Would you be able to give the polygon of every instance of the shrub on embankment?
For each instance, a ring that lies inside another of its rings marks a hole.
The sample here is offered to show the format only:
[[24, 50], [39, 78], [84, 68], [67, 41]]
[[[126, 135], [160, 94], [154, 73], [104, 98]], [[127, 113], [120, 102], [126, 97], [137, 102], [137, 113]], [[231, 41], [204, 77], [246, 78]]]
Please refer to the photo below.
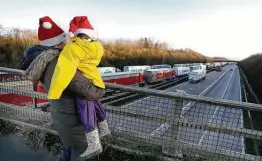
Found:
[[[262, 53], [260, 53], [251, 56], [239, 62], [239, 64], [241, 68], [246, 76], [250, 85], [261, 103], [262, 97]], [[252, 111], [251, 112], [252, 120], [254, 129], [262, 131], [262, 126], [261, 121], [262, 123], [262, 116], [261, 118], [262, 112]], [[256, 142], [258, 143], [258, 149], [261, 156], [262, 153], [262, 143], [260, 140]], [[253, 103], [258, 103], [253, 99], [247, 101], [251, 101]], [[252, 147], [251, 149], [252, 151], [254, 149]], [[251, 93], [249, 93], [247, 94], [251, 95]], [[250, 153], [255, 152], [253, 151]], [[251, 144], [252, 146], [252, 141]]]
[[35, 32], [31, 30], [27, 30], [13, 29], [9, 31], [4, 31], [3, 28], [2, 29], [0, 24], [0, 66], [9, 67], [15, 67], [21, 59], [23, 54], [24, 49], [33, 44], [34, 44], [38, 43], [36, 35], [36, 32]]
[[[190, 49], [173, 49], [169, 48], [167, 44], [156, 41], [146, 38], [140, 38], [142, 39], [131, 41], [119, 40], [112, 42], [103, 42], [105, 50], [105, 54], [101, 62], [100, 66], [113, 66], [117, 67], [121, 69], [124, 65], [142, 65], [149, 64], [147, 65], [158, 64], [164, 64], [185, 63], [204, 62], [211, 61], [212, 59]], [[24, 49], [33, 44], [37, 44], [38, 43], [35, 31], [14, 29], [4, 33], [0, 31], [0, 66], [11, 67], [15, 67], [18, 63], [22, 56]]]
[[250, 84], [252, 88], [258, 97], [262, 100], [262, 64], [262, 53], [258, 54], [256, 54], [249, 57], [241, 61], [240, 62], [239, 64], [246, 76], [247, 77]]

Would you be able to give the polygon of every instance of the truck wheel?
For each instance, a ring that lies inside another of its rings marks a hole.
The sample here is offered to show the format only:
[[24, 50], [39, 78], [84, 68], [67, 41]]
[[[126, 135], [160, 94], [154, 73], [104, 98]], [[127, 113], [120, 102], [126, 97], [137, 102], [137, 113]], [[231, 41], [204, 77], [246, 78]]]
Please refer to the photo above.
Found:
[[145, 85], [145, 83], [139, 83], [139, 87], [144, 87]]

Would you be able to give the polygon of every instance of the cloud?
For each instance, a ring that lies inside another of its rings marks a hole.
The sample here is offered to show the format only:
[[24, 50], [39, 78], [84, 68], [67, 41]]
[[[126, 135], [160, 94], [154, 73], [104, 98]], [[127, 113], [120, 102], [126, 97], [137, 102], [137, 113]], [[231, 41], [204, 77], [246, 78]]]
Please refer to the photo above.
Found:
[[173, 26], [173, 31], [168, 38], [168, 42], [172, 42], [173, 46], [180, 47], [189, 47], [194, 49], [205, 54], [212, 56], [223, 56], [228, 57], [234, 59], [242, 59], [254, 53], [262, 51], [262, 46], [259, 44], [262, 40], [262, 32], [260, 29], [262, 25], [261, 21], [260, 21], [262, 13], [262, 7], [256, 3], [251, 3], [242, 7], [228, 8], [212, 13], [207, 17], [194, 20], [190, 20], [182, 22], [179, 25], [175, 24]]

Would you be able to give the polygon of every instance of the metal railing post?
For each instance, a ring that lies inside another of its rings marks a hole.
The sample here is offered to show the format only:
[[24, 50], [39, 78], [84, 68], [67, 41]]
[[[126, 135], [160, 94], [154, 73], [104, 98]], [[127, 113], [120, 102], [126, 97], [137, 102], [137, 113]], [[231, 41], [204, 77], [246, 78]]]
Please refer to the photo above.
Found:
[[[180, 131], [181, 133], [179, 122], [181, 118], [181, 114], [183, 105], [183, 100], [179, 99], [175, 99], [173, 100], [174, 104], [172, 108], [172, 114], [170, 119], [170, 123], [169, 127], [171, 131], [171, 138], [178, 141], [179, 139], [180, 141]], [[177, 146], [172, 144], [167, 140], [165, 140], [163, 145], [162, 146], [162, 152], [165, 154], [177, 157], [182, 157], [182, 152], [176, 147]]]
[[[37, 108], [37, 98], [35, 97], [33, 97], [33, 107], [36, 108]], [[33, 89], [36, 93], [37, 91], [37, 83], [33, 83]]]

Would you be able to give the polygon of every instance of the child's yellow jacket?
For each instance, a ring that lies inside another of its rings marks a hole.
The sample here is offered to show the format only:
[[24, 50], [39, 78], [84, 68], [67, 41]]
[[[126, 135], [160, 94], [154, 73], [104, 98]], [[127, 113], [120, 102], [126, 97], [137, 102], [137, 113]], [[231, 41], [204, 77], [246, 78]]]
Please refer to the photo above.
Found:
[[77, 37], [72, 38], [72, 42], [66, 45], [60, 54], [52, 79], [48, 95], [48, 99], [59, 99], [61, 95], [64, 90], [69, 84], [75, 74], [77, 69], [87, 78], [91, 80], [93, 84], [101, 88], [106, 88], [97, 67], [101, 60], [104, 52], [102, 44], [98, 41], [91, 41], [83, 40]]

